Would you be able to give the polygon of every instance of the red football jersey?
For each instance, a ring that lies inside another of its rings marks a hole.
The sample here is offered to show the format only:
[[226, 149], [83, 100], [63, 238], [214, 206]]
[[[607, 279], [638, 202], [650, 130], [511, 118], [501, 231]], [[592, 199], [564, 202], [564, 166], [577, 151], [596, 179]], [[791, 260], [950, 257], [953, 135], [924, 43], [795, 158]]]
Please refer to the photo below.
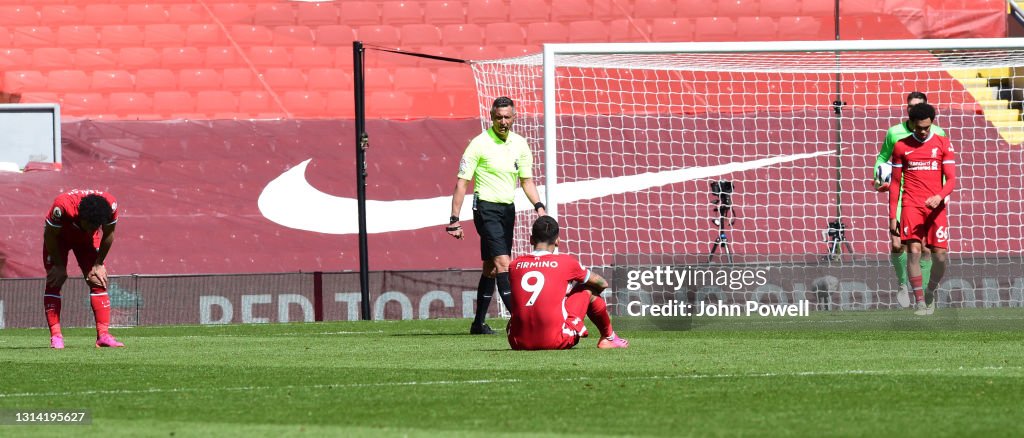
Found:
[[928, 138], [922, 141], [911, 135], [895, 143], [891, 161], [894, 168], [899, 168], [902, 176], [902, 196], [904, 208], [925, 205], [925, 200], [934, 195], [949, 195], [942, 193], [944, 182], [944, 165], [951, 165], [955, 163], [954, 150], [948, 138], [940, 135], [930, 134]]
[[99, 229], [94, 233], [88, 234], [78, 226], [79, 214], [78, 208], [80, 201], [87, 195], [95, 194], [104, 197], [111, 205], [113, 212], [110, 223], [103, 225], [108, 225], [116, 223], [118, 219], [118, 208], [116, 200], [111, 194], [95, 190], [80, 190], [76, 189], [58, 195], [45, 218], [47, 225], [54, 227], [61, 228], [60, 239], [66, 241], [77, 241], [92, 240], [95, 235], [99, 233]]
[[[587, 281], [590, 273], [574, 256], [563, 254], [554, 254], [544, 251], [522, 256], [515, 259], [510, 266], [510, 280], [512, 288], [512, 305], [508, 336], [522, 349], [556, 348], [562, 343], [568, 329], [565, 323], [568, 316], [564, 303], [567, 295], [575, 285]], [[586, 315], [574, 315], [582, 318]]]

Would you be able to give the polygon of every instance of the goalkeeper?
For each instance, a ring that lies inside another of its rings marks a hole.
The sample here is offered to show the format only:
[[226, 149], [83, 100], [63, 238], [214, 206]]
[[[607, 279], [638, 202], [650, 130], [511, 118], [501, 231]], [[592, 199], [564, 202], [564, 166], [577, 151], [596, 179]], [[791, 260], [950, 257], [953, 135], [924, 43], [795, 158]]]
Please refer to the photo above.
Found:
[[[883, 146], [877, 156], [873, 168], [873, 179], [875, 190], [882, 192], [888, 191], [890, 182], [882, 181], [879, 174], [879, 168], [883, 165], [890, 165], [889, 161], [893, 153], [894, 145], [899, 141], [912, 135], [912, 131], [908, 119], [891, 127], [887, 131]], [[890, 260], [895, 271], [900, 285], [899, 290], [898, 300], [903, 307], [908, 307], [910, 303], [910, 290], [907, 267], [907, 257], [906, 248], [902, 243], [899, 236], [890, 234]], [[927, 285], [930, 277], [932, 261], [929, 250], [926, 246], [920, 263], [923, 275], [923, 283]], [[908, 94], [906, 99], [908, 112], [911, 107], [920, 103], [927, 103], [927, 96], [921, 92], [915, 91]], [[931, 124], [931, 133], [946, 137], [946, 133], [937, 124]], [[894, 217], [890, 216], [889, 220], [899, 220], [902, 206], [902, 193]]]

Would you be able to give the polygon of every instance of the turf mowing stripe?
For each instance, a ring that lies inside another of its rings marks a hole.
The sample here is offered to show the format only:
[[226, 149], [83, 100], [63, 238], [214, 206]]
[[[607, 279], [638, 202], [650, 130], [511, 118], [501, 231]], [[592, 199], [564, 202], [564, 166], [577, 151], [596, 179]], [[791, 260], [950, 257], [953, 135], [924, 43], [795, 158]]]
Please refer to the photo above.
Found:
[[[303, 389], [330, 389], [376, 387], [415, 386], [458, 385], [478, 385], [524, 383], [524, 379], [484, 379], [480, 380], [447, 381], [357, 383], [339, 384], [228, 387], [222, 388], [154, 388], [136, 390], [95, 390], [71, 392], [21, 393], [0, 393], [0, 398], [18, 398], [95, 395], [112, 395], [222, 391], [226, 392]], [[958, 371], [999, 371], [1020, 370], [1024, 367], [987, 366], [972, 368], [942, 368], [899, 370], [851, 370], [829, 371], [807, 371], [783, 373], [712, 374], [677, 375], [671, 376], [604, 377], [597, 379], [581, 377], [544, 380], [552, 382], [572, 382], [594, 380], [665, 380], [782, 377], [848, 376], [857, 375], [885, 375], [930, 374]]]

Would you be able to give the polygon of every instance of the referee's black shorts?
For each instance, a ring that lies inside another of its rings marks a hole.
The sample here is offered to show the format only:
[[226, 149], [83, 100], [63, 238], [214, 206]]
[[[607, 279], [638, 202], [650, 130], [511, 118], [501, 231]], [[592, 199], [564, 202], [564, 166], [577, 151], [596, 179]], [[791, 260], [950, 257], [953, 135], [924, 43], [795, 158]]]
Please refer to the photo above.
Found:
[[515, 215], [514, 204], [506, 204], [477, 200], [475, 204], [473, 219], [475, 227], [480, 237], [481, 257], [483, 261], [492, 260], [496, 257], [502, 255], [511, 256], [511, 249], [513, 242], [513, 234]]

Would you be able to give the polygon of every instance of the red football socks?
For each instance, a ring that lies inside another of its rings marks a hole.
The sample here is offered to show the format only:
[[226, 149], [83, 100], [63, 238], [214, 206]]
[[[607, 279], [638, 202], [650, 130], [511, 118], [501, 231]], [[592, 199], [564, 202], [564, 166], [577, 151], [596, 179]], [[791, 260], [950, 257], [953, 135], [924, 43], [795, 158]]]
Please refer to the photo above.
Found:
[[90, 296], [91, 306], [93, 310], [96, 323], [97, 335], [101, 336], [109, 333], [110, 313], [110, 303], [109, 296], [104, 288], [93, 288]]
[[908, 278], [914, 293], [917, 302], [924, 302], [924, 293], [922, 285], [923, 281], [921, 276], [912, 276]]
[[62, 336], [60, 322], [60, 318], [62, 299], [59, 291], [55, 292], [47, 291], [43, 297], [46, 318], [49, 328], [51, 336]]
[[592, 322], [597, 325], [602, 338], [607, 338], [613, 335], [613, 332], [610, 317], [607, 311], [606, 302], [600, 296], [596, 296], [590, 303], [588, 308], [587, 315]]

